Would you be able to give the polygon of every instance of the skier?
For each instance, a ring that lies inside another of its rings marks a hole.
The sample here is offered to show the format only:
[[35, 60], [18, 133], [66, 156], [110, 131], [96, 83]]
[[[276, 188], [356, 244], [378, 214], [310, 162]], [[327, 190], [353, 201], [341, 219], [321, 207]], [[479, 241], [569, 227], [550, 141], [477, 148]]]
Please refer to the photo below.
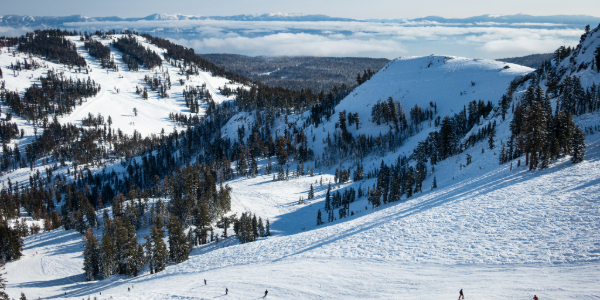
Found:
[[205, 285], [207, 285], [207, 280], [205, 278], [204, 281]]
[[265, 298], [267, 296], [268, 292], [268, 290], [265, 290], [265, 295], [262, 297]]
[[459, 292], [459, 298], [457, 299], [461, 299], [462, 298], [464, 300], [464, 296], [462, 288]]
[[535, 295], [534, 294], [533, 300], [539, 300], [539, 298]]
[[226, 288], [226, 295], [228, 295], [228, 288]]
[[128, 292], [130, 292], [130, 288], [128, 286]]

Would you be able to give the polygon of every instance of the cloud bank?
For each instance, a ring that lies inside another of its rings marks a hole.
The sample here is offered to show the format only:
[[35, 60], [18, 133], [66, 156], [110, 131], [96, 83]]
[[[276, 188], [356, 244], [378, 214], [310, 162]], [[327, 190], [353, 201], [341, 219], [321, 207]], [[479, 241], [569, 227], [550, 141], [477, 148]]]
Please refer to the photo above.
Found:
[[257, 55], [363, 56], [394, 58], [403, 55], [425, 55], [433, 53], [439, 54], [489, 58], [494, 58], [551, 52], [561, 45], [576, 45], [583, 30], [559, 24], [541, 23], [439, 23], [430, 21], [395, 23], [344, 21], [305, 21], [301, 22], [279, 21], [239, 21], [206, 19], [206, 20], [143, 20], [132, 22], [123, 21], [113, 22], [65, 23], [66, 27], [91, 30], [128, 29], [156, 34], [193, 48], [199, 53], [231, 53]]

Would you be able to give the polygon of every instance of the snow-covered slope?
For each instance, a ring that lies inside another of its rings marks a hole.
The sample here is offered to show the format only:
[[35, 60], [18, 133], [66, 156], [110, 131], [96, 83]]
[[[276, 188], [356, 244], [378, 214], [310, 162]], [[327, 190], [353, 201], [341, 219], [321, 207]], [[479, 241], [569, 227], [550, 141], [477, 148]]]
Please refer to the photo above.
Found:
[[[237, 213], [249, 211], [271, 220], [273, 236], [240, 246], [233, 238], [195, 248], [187, 261], [153, 275], [143, 269], [137, 277], [112, 276], [108, 279], [90, 282], [83, 282], [80, 236], [72, 231], [53, 231], [26, 238], [25, 257], [7, 265], [9, 294], [15, 298], [21, 290], [29, 297], [77, 299], [89, 297], [100, 299], [207, 299], [212, 298], [259, 299], [267, 289], [269, 298], [294, 299], [362, 299], [366, 298], [401, 299], [451, 299], [463, 288], [468, 299], [531, 299], [535, 293], [542, 299], [596, 299], [600, 293], [597, 279], [600, 275], [600, 133], [600, 115], [596, 113], [579, 116], [575, 120], [580, 126], [594, 129], [588, 134], [586, 160], [574, 166], [567, 156], [553, 162], [549, 169], [530, 171], [516, 160], [502, 165], [498, 164], [500, 144], [510, 136], [509, 124], [512, 114], [509, 110], [506, 120], [492, 112], [480, 125], [496, 122], [497, 138], [492, 150], [485, 140], [437, 164], [424, 181], [421, 194], [373, 209], [363, 196], [350, 205], [351, 216], [316, 226], [317, 211], [323, 210], [326, 189], [338, 165], [316, 171], [316, 176], [296, 176], [287, 181], [273, 181], [272, 175], [264, 175], [265, 159], [259, 162], [259, 176], [252, 178], [239, 177], [228, 182], [233, 189], [232, 211]], [[388, 124], [377, 125], [369, 120], [373, 104], [391, 97], [400, 100], [406, 112], [415, 105], [425, 108], [435, 102], [438, 116], [453, 115], [474, 99], [498, 103], [513, 78], [533, 72], [530, 68], [494, 61], [438, 56], [398, 58], [341, 101], [331, 119], [318, 127], [302, 126], [308, 114], [289, 116], [287, 125], [282, 118], [275, 122], [274, 135], [290, 124], [303, 129], [311, 138], [308, 146], [319, 156], [325, 151], [324, 138], [336, 131], [337, 111], [359, 112], [360, 128], [347, 127], [354, 136], [361, 133], [373, 135], [390, 131]], [[397, 159], [400, 154], [408, 154], [429, 132], [440, 129], [424, 121], [422, 131], [411, 137], [397, 151], [367, 156], [362, 160], [366, 172]], [[221, 130], [224, 136], [237, 140], [237, 128], [244, 124], [247, 135], [256, 115], [256, 111], [239, 113]], [[335, 190], [374, 186], [376, 178], [332, 185]], [[316, 188], [316, 198], [299, 204], [299, 197], [306, 198], [311, 184]], [[429, 189], [436, 177], [438, 189]], [[352, 162], [343, 161], [338, 164], [347, 168]], [[514, 92], [517, 98], [525, 86]], [[471, 163], [466, 165], [467, 156], [473, 157]], [[294, 170], [296, 162], [290, 162], [290, 169]]]
[[[533, 71], [533, 69], [518, 65], [491, 60], [444, 56], [426, 56], [424, 57], [402, 57], [392, 61], [369, 80], [359, 86], [336, 106], [330, 121], [316, 128], [312, 125], [306, 127], [305, 132], [310, 137], [315, 136], [315, 142], [309, 142], [309, 147], [315, 151], [315, 155], [320, 155], [324, 152], [323, 142], [326, 137], [331, 135], [336, 131], [339, 112], [358, 113], [360, 120], [359, 130], [354, 126], [348, 126], [349, 132], [356, 136], [364, 134], [377, 136], [389, 132], [393, 125], [378, 125], [371, 121], [371, 112], [374, 104], [387, 101], [389, 97], [400, 101], [407, 117], [411, 108], [417, 105], [422, 108], [431, 108], [429, 103], [438, 105], [436, 117], [452, 116], [460, 111], [472, 101], [490, 101], [495, 104], [507, 90], [509, 84], [515, 77], [525, 75]], [[240, 113], [224, 127], [223, 135], [233, 140], [237, 140], [237, 128], [243, 125], [246, 129], [246, 139], [250, 133], [254, 118], [250, 113]], [[410, 145], [402, 148], [408, 155], [417, 142], [425, 138], [431, 131], [440, 129], [434, 127], [431, 121], [422, 124], [423, 130], [409, 140]], [[311, 113], [307, 112], [288, 119], [288, 123], [300, 127]], [[274, 137], [282, 134], [287, 124], [279, 119], [275, 126], [276, 130], [272, 130]]]
[[[179, 69], [165, 61], [162, 57], [163, 50], [145, 41], [143, 37], [137, 37], [144, 47], [148, 47], [160, 55], [163, 60], [163, 66], [150, 70], [142, 68], [137, 72], [129, 72], [121, 57], [122, 53], [111, 46], [111, 53], [119, 68], [118, 72], [111, 70], [102, 69], [99, 62], [88, 54], [78, 37], [68, 37], [77, 46], [79, 54], [84, 57], [91, 70], [88, 74], [79, 72], [76, 68], [70, 69], [62, 65], [46, 61], [40, 58], [32, 58], [38, 62], [47, 64], [47, 68], [40, 68], [36, 70], [25, 70], [18, 72], [13, 72], [10, 68], [11, 63], [19, 62], [23, 63], [24, 59], [31, 59], [27, 55], [17, 52], [13, 53], [13, 49], [4, 49], [0, 55], [0, 66], [5, 74], [3, 79], [6, 83], [6, 90], [22, 92], [32, 84], [39, 83], [38, 78], [53, 69], [57, 73], [62, 73], [68, 78], [87, 80], [88, 77], [101, 85], [102, 89], [98, 95], [89, 99], [79, 106], [69, 115], [58, 119], [62, 124], [69, 123], [81, 125], [81, 119], [87, 117], [89, 113], [93, 115], [101, 114], [106, 118], [111, 115], [113, 123], [113, 128], [119, 128], [125, 133], [131, 135], [135, 130], [144, 136], [160, 133], [163, 128], [166, 133], [172, 132], [174, 127], [179, 130], [184, 128], [169, 119], [169, 113], [183, 113], [190, 114], [189, 109], [185, 106], [182, 93], [187, 86], [201, 86], [205, 83], [213, 99], [217, 103], [230, 99], [220, 94], [218, 88], [223, 86], [230, 80], [213, 76], [206, 72], [201, 72], [198, 76], [192, 75], [188, 81], [185, 75], [178, 74]], [[159, 75], [168, 73], [171, 79], [172, 87], [168, 92], [170, 98], [160, 98], [156, 92], [149, 92], [149, 99], [145, 100], [139, 95], [135, 93], [137, 85], [142, 88], [146, 85], [144, 81], [145, 76], [153, 76], [157, 71]], [[116, 35], [109, 39], [93, 38], [107, 45], [121, 36]], [[137, 108], [138, 115], [134, 117], [133, 108]], [[33, 130], [27, 130], [27, 135], [33, 135]], [[185, 81], [184, 86], [179, 83], [180, 78]], [[3, 105], [2, 112], [10, 111]], [[198, 114], [204, 115], [204, 106]], [[234, 84], [228, 84], [233, 88], [238, 86]], [[13, 117], [20, 122], [21, 118]]]
[[[109, 279], [95, 282], [85, 282], [76, 267], [81, 265], [80, 235], [71, 231], [54, 231], [27, 238], [24, 258], [8, 265], [10, 296], [21, 292], [36, 297], [78, 299], [89, 295], [104, 299], [206, 299], [222, 296], [227, 286], [233, 299], [259, 298], [268, 289], [270, 298], [298, 299], [315, 298], [355, 299], [364, 298], [395, 298], [402, 294], [404, 299], [451, 298], [462, 287], [470, 299], [527, 299], [536, 294], [544, 299], [589, 299], [600, 293], [596, 280], [600, 272], [598, 261], [600, 220], [598, 199], [600, 174], [600, 133], [588, 137], [588, 160], [574, 167], [565, 157], [548, 170], [531, 173], [521, 166], [510, 171], [508, 165], [498, 166], [493, 151], [487, 152], [451, 179], [441, 182], [438, 190], [426, 192], [408, 201], [373, 210], [364, 210], [365, 200], [352, 204], [355, 217], [321, 227], [315, 227], [314, 213], [322, 205], [323, 189], [319, 190], [317, 200], [307, 205], [296, 205], [297, 196], [316, 177], [308, 177], [275, 184], [266, 176], [232, 182], [237, 200], [249, 209], [264, 207], [286, 207], [272, 227], [275, 236], [252, 243], [221, 248], [219, 243], [197, 248], [188, 261], [153, 275], [145, 273], [135, 278], [114, 276]], [[459, 169], [454, 159], [439, 165], [438, 174]], [[597, 116], [586, 121], [597, 124], [599, 120]], [[203, 286], [202, 279], [208, 279], [208, 286]]]
[[563, 77], [570, 76], [579, 76], [581, 79], [582, 86], [587, 87], [591, 86], [594, 82], [598, 85], [600, 81], [600, 72], [598, 66], [599, 61], [596, 60], [600, 47], [600, 25], [589, 32], [582, 34], [581, 41], [571, 54], [570, 56], [563, 59], [557, 68], [565, 70]]

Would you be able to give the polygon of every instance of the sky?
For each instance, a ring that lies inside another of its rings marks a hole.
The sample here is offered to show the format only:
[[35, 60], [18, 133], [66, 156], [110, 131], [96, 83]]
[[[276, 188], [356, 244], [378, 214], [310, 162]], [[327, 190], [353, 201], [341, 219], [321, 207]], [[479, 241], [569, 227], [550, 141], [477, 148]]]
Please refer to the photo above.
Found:
[[553, 0], [505, 0], [501, 1], [473, 0], [421, 0], [417, 1], [395, 0], [234, 0], [172, 0], [168, 1], [146, 0], [105, 0], [101, 1], [79, 0], [0, 0], [0, 14], [5, 15], [14, 14], [19, 15], [62, 16], [78, 14], [95, 17], [108, 16], [131, 17], [142, 17], [155, 13], [180, 14], [196, 14], [208, 16], [226, 16], [231, 15], [278, 12], [312, 14], [324, 14], [328, 16], [361, 19], [380, 18], [384, 19], [403, 18], [415, 18], [435, 15], [447, 18], [461, 18], [486, 14], [502, 14], [558, 15], [562, 14], [573, 15], [585, 14], [600, 17], [600, 0], [579, 0], [575, 1]]

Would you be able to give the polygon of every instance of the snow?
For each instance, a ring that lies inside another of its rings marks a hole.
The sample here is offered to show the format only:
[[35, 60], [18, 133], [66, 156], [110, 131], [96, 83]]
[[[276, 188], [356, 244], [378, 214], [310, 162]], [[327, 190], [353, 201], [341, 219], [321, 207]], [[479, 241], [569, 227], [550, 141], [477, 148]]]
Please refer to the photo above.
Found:
[[[143, 136], [160, 133], [163, 128], [167, 134], [175, 129], [180, 130], [185, 129], [169, 119], [169, 113], [183, 113], [190, 114], [189, 109], [185, 106], [182, 93], [186, 86], [200, 86], [205, 83], [214, 100], [217, 104], [227, 100], [231, 100], [234, 96], [225, 97], [219, 93], [218, 88], [223, 86], [227, 83], [232, 88], [238, 88], [238, 84], [229, 84], [227, 79], [213, 76], [207, 72], [201, 72], [198, 76], [192, 75], [188, 81], [185, 75], [178, 74], [179, 69], [166, 62], [162, 56], [163, 50], [146, 42], [144, 38], [137, 38], [145, 47], [149, 47], [163, 58], [163, 66], [150, 70], [142, 68], [137, 72], [129, 72], [121, 57], [121, 52], [111, 46], [111, 53], [119, 68], [118, 72], [102, 69], [99, 62], [89, 55], [78, 37], [69, 37], [76, 45], [81, 56], [85, 58], [92, 70], [89, 74], [81, 73], [76, 73], [77, 69], [70, 70], [62, 65], [44, 61], [48, 65], [48, 69], [42, 68], [32, 71], [21, 71], [17, 78], [9, 68], [10, 64], [28, 58], [25, 54], [16, 52], [16, 57], [5, 48], [0, 55], [0, 66], [5, 74], [4, 78], [7, 90], [23, 92], [34, 83], [40, 83], [37, 79], [51, 69], [64, 73], [66, 77], [85, 79], [90, 78], [101, 85], [102, 89], [98, 95], [89, 99], [67, 116], [58, 119], [62, 124], [70, 123], [82, 126], [81, 119], [88, 116], [88, 112], [94, 115], [101, 113], [106, 119], [111, 116], [113, 123], [112, 128], [119, 128], [125, 133], [131, 135], [135, 130]], [[169, 98], [161, 99], [156, 92], [149, 91], [149, 100], [144, 100], [135, 93], [136, 86], [142, 88], [146, 85], [144, 81], [145, 76], [152, 76], [157, 72], [162, 78], [163, 68], [171, 77], [172, 88], [168, 90]], [[26, 135], [33, 136], [32, 126], [27, 126], [25, 121], [13, 115], [13, 120], [17, 119], [17, 125], [26, 129]], [[105, 45], [110, 45], [113, 39], [103, 39], [93, 37]], [[137, 108], [139, 116], [134, 116], [133, 108]], [[180, 78], [186, 81], [182, 87], [179, 82]], [[3, 112], [7, 111], [7, 106], [2, 106]], [[38, 63], [43, 61], [39, 58], [34, 58]], [[203, 107], [198, 115], [204, 115]], [[121, 35], [114, 35], [115, 40]]]
[[593, 29], [587, 34], [585, 39], [577, 46], [569, 57], [563, 59], [559, 65], [559, 68], [567, 70], [563, 76], [563, 80], [567, 76], [580, 76], [582, 85], [585, 88], [590, 86], [595, 82], [597, 86], [600, 81], [600, 73], [598, 70], [598, 62], [591, 63], [594, 59], [596, 50], [600, 48], [600, 25]]
[[[268, 290], [270, 299], [362, 299], [366, 298], [441, 299], [456, 297], [462, 287], [468, 299], [531, 299], [534, 294], [543, 299], [600, 299], [600, 288], [597, 283], [600, 270], [600, 133], [587, 135], [586, 161], [573, 165], [568, 157], [561, 158], [545, 170], [531, 172], [523, 165], [517, 168], [517, 159], [503, 165], [498, 164], [499, 145], [509, 137], [510, 112], [505, 121], [491, 116], [482, 123], [497, 121], [497, 140], [492, 151], [484, 140], [462, 153], [440, 162], [423, 183], [423, 191], [408, 199], [372, 209], [364, 197], [349, 205], [353, 216], [316, 226], [317, 211], [324, 208], [324, 195], [335, 168], [315, 170], [316, 175], [293, 177], [287, 181], [273, 181], [272, 175], [264, 175], [265, 159], [259, 162], [259, 176], [252, 178], [239, 177], [227, 182], [233, 188], [232, 213], [251, 212], [271, 222], [272, 236], [247, 244], [238, 244], [235, 237], [195, 248], [187, 261], [155, 274], [142, 270], [137, 277], [116, 276], [91, 282], [84, 281], [81, 235], [73, 231], [56, 230], [25, 238], [24, 258], [7, 264], [8, 292], [12, 298], [23, 292], [30, 298], [80, 299], [90, 296], [100, 299], [208, 299], [224, 297], [225, 288], [229, 289], [228, 299], [258, 299]], [[336, 111], [360, 112], [361, 129], [349, 128], [351, 132], [377, 135], [389, 131], [388, 124], [376, 125], [369, 121], [372, 105], [391, 96], [401, 101], [406, 112], [416, 104], [423, 107], [437, 101], [438, 116], [452, 115], [473, 100], [491, 101], [496, 104], [514, 77], [532, 72], [530, 68], [494, 61], [442, 56], [398, 58], [348, 96], [336, 107]], [[398, 151], [380, 157], [370, 156], [364, 159], [365, 171], [396, 159], [402, 153], [406, 154], [435, 127], [424, 123], [422, 132], [410, 138]], [[317, 127], [309, 126], [304, 130], [317, 138], [309, 145], [319, 156], [323, 149], [323, 138], [334, 129], [337, 118], [335, 114], [330, 121]], [[245, 125], [247, 134], [257, 112], [243, 112], [232, 118], [222, 131], [224, 136], [237, 140], [237, 126]], [[600, 126], [600, 115], [595, 113], [578, 117], [575, 121], [582, 126]], [[331, 186], [336, 190], [372, 186], [376, 179]], [[299, 205], [298, 198], [307, 196], [311, 183], [315, 188], [316, 198]], [[306, 115], [294, 115], [287, 121], [302, 124]], [[203, 76], [197, 79], [217, 84], [225, 82]], [[284, 120], [276, 120], [274, 131], [283, 130]], [[464, 166], [467, 153], [473, 157], [471, 165]], [[439, 188], [430, 190], [435, 175]], [[137, 232], [140, 237], [149, 229], [145, 228]]]
[[[439, 189], [425, 192], [405, 201], [373, 210], [364, 211], [364, 200], [352, 204], [350, 208], [358, 214], [343, 221], [335, 221], [319, 227], [315, 226], [316, 210], [323, 207], [323, 191], [318, 192], [316, 201], [303, 205], [296, 204], [298, 195], [318, 176], [273, 183], [268, 176], [230, 182], [235, 192], [234, 211], [252, 210], [262, 217], [270, 216], [274, 236], [251, 243], [220, 248], [218, 243], [196, 248], [187, 262], [167, 267], [166, 271], [151, 275], [146, 273], [134, 278], [117, 276], [101, 281], [85, 282], [82, 275], [81, 236], [73, 231], [53, 231], [26, 238], [25, 258], [7, 265], [9, 295], [16, 296], [21, 290], [28, 296], [55, 298], [67, 293], [67, 298], [77, 299], [89, 295], [104, 299], [111, 296], [115, 299], [206, 299], [222, 296], [227, 286], [233, 299], [259, 298], [268, 289], [270, 298], [349, 298], [401, 298], [411, 299], [455, 297], [459, 288], [464, 288], [469, 299], [529, 299], [535, 293], [542, 299], [576, 299], [597, 297], [600, 293], [596, 279], [600, 272], [598, 261], [600, 254], [600, 204], [597, 196], [600, 191], [600, 134], [589, 135], [587, 160], [575, 166], [566, 157], [545, 171], [528, 172], [525, 167], [509, 169], [509, 165], [498, 166], [491, 151], [454, 175], [456, 179], [438, 180]], [[455, 162], [446, 160], [435, 172], [441, 174], [457, 168]], [[133, 285], [134, 289], [129, 294], [125, 289]], [[202, 285], [203, 279], [208, 279], [208, 286]]]
[[[348, 126], [348, 131], [356, 137], [361, 134], [377, 136], [389, 132], [391, 127], [387, 124], [377, 125], [370, 120], [373, 104], [385, 101], [390, 97], [400, 101], [408, 119], [410, 109], [417, 105], [424, 109], [430, 107], [430, 102], [437, 103], [437, 113], [434, 117], [452, 116], [462, 110], [464, 106], [473, 101], [490, 101], [495, 105], [506, 92], [509, 84], [515, 77], [527, 74], [535, 70], [528, 67], [491, 60], [466, 58], [450, 56], [425, 56], [423, 57], [403, 57], [392, 61], [369, 80], [358, 87], [337, 105], [330, 121], [316, 127], [309, 125], [304, 131], [309, 138], [315, 135], [315, 143], [310, 139], [308, 146], [314, 150], [316, 155], [321, 155], [325, 149], [323, 140], [329, 135], [334, 133], [339, 112], [345, 111], [359, 114], [360, 124], [358, 131], [355, 126]], [[224, 137], [237, 140], [237, 128], [243, 125], [246, 129], [245, 139], [249, 136], [254, 120], [252, 113], [242, 112], [232, 118], [222, 131]], [[424, 121], [424, 129], [408, 141], [402, 150], [409, 154], [419, 141], [425, 139], [430, 132], [438, 129]], [[288, 118], [288, 123], [293, 123], [300, 128], [310, 113], [306, 113]], [[276, 121], [272, 131], [274, 136], [283, 134], [283, 130], [287, 125], [281, 119]]]
[[[79, 73], [77, 68], [71, 69], [60, 64], [52, 63], [38, 57], [29, 58], [26, 54], [16, 52], [14, 47], [9, 49], [3, 47], [0, 51], [0, 67], [2, 71], [7, 90], [16, 91], [22, 94], [33, 84], [39, 84], [38, 78], [45, 75], [50, 69], [58, 73], [64, 73], [65, 77], [85, 79], [90, 78], [101, 85], [101, 91], [94, 97], [85, 99], [82, 105], [75, 108], [71, 114], [57, 119], [62, 124], [71, 123], [82, 127], [82, 119], [91, 114], [95, 116], [100, 113], [107, 120], [109, 115], [113, 122], [112, 129], [119, 129], [124, 133], [130, 135], [137, 131], [143, 137], [160, 134], [162, 130], [167, 134], [175, 130], [181, 131], [187, 128], [169, 120], [169, 113], [175, 113], [193, 115], [185, 105], [182, 92], [189, 86], [201, 86], [205, 84], [216, 104], [232, 100], [234, 96], [224, 97], [217, 89], [226, 85], [233, 89], [242, 86], [222, 77], [213, 76], [208, 72], [200, 71], [200, 75], [190, 75], [189, 81], [185, 75], [178, 74], [179, 69], [164, 60], [161, 49], [149, 43], [143, 37], [137, 37], [138, 41], [158, 54], [163, 60], [163, 66], [149, 70], [140, 66], [139, 72], [129, 72], [121, 57], [121, 52], [111, 46], [111, 52], [120, 71], [102, 69], [99, 62], [88, 54], [78, 37], [67, 37], [75, 44], [80, 55], [85, 58], [88, 65], [92, 70], [89, 74]], [[162, 69], [170, 75], [172, 87], [168, 92], [170, 98], [161, 99], [157, 92], [149, 91], [149, 100], [144, 100], [135, 93], [136, 85], [142, 88], [148, 85], [143, 81], [146, 75], [151, 77], [157, 72], [162, 77]], [[16, 123], [25, 133], [23, 138], [12, 140], [10, 147], [15, 143], [23, 154], [26, 145], [33, 141], [36, 128], [38, 136], [42, 134], [43, 128], [13, 114], [11, 122]], [[19, 169], [13, 172], [2, 174], [1, 179], [3, 183], [9, 178], [14, 182], [27, 182], [31, 172], [44, 172], [46, 167], [38, 163], [37, 167], [30, 171], [29, 168]], [[24, 59], [33, 60], [48, 66], [33, 70], [25, 70], [15, 73], [8, 67], [17, 60], [23, 63]], [[66, 167], [55, 170], [54, 174], [65, 175], [70, 164]], [[92, 37], [105, 45], [110, 45], [113, 39], [105, 39]], [[202, 117], [205, 113], [205, 106], [201, 103], [198, 115]], [[10, 109], [5, 105], [1, 104], [3, 118]], [[183, 86], [179, 83], [180, 79], [186, 80]], [[90, 169], [94, 172], [98, 169], [90, 165]], [[120, 166], [116, 165], [111, 168], [119, 170]], [[122, 35], [115, 35], [111, 37], [117, 39]], [[134, 116], [133, 108], [139, 112]]]

